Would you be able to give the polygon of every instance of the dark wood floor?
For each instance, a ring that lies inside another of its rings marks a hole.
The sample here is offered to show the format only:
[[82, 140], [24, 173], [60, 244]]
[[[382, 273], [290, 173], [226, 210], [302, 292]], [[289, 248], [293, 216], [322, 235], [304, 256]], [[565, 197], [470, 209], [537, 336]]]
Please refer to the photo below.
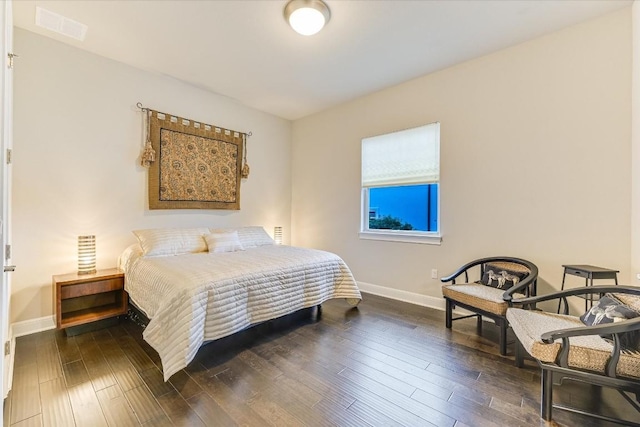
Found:
[[[58, 331], [48, 331], [17, 339], [13, 389], [5, 403], [5, 426], [127, 426], [132, 425], [245, 426], [528, 426], [545, 425], [539, 418], [539, 373], [533, 362], [523, 369], [514, 368], [512, 357], [499, 357], [495, 326], [486, 323], [483, 338], [476, 335], [474, 319], [455, 322], [453, 331], [445, 330], [443, 312], [365, 294], [365, 299], [358, 309], [351, 309], [342, 299], [324, 303], [320, 320], [315, 319], [313, 311], [303, 312], [204, 346], [189, 367], [163, 382], [158, 354], [141, 339], [141, 328], [126, 320], [116, 326], [72, 337]], [[574, 384], [557, 387], [556, 396], [565, 403], [599, 408], [606, 413], [639, 417], [615, 393]], [[577, 426], [597, 426], [608, 425], [584, 417], [556, 411], [556, 425]]]

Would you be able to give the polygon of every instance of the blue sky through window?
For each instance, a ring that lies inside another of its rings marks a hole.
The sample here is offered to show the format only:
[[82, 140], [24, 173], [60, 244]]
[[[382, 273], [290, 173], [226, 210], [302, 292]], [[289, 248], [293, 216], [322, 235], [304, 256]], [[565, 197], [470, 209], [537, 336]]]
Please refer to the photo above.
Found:
[[388, 215], [392, 216], [412, 225], [414, 230], [425, 231], [437, 231], [438, 197], [438, 184], [423, 184], [421, 185], [393, 186], [389, 187], [375, 187], [369, 189], [369, 205], [370, 217], [374, 217], [381, 218]]

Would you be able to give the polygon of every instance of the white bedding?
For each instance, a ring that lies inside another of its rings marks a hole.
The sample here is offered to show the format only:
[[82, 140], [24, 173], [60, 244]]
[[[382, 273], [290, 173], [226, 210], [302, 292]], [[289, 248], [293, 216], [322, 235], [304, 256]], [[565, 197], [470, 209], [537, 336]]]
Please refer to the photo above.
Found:
[[150, 321], [142, 336], [160, 354], [165, 381], [188, 365], [204, 342], [224, 337], [244, 329], [253, 324], [280, 317], [298, 310], [316, 305], [333, 298], [362, 299], [350, 270], [341, 258], [329, 252], [281, 245], [267, 245], [236, 252], [220, 253], [205, 252], [163, 257], [143, 257], [141, 247], [136, 244], [126, 249], [119, 261], [119, 266], [125, 273], [125, 288], [134, 304], [145, 312]]

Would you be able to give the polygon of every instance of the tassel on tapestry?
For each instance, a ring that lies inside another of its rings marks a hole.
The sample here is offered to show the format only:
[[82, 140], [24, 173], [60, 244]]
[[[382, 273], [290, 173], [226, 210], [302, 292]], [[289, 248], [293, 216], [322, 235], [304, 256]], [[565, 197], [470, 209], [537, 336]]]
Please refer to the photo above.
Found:
[[246, 134], [243, 134], [243, 153], [244, 151], [243, 165], [241, 171], [241, 177], [244, 179], [248, 178], [250, 172], [250, 168], [248, 164], [246, 159], [247, 155], [246, 142]]
[[156, 155], [155, 151], [152, 146], [151, 142], [150, 129], [150, 121], [151, 111], [147, 110], [147, 115], [146, 119], [147, 121], [146, 142], [143, 151], [141, 155], [141, 165], [148, 168], [155, 160]]

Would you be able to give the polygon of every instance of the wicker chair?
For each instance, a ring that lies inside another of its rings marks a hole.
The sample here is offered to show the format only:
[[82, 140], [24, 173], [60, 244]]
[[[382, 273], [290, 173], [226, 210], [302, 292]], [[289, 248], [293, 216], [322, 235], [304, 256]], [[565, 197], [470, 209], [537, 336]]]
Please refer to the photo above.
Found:
[[[517, 338], [516, 349], [516, 366], [523, 367], [524, 350], [535, 359], [541, 368], [541, 417], [547, 421], [551, 421], [553, 408], [559, 409], [625, 425], [640, 427], [640, 425], [627, 420], [622, 420], [572, 407], [553, 403], [553, 383], [563, 381], [567, 379], [599, 386], [610, 387], [619, 391], [636, 410], [640, 411], [638, 403], [640, 395], [640, 352], [633, 350], [624, 350], [621, 345], [622, 334], [640, 330], [640, 317], [622, 321], [591, 326], [584, 325], [579, 317], [568, 315], [568, 306], [565, 301], [568, 296], [613, 293], [617, 299], [635, 311], [640, 312], [640, 288], [621, 286], [589, 286], [554, 293], [542, 296], [511, 300], [515, 304], [521, 304], [523, 308], [508, 308], [507, 318]], [[527, 309], [543, 301], [557, 300], [564, 299], [564, 314], [559, 314]], [[635, 400], [628, 397], [627, 392], [635, 393]], [[613, 342], [603, 339], [601, 335], [612, 338]]]
[[[452, 274], [440, 280], [444, 283], [452, 282], [442, 286], [443, 297], [446, 301], [446, 328], [451, 329], [452, 321], [472, 317], [477, 317], [478, 334], [482, 331], [482, 316], [492, 319], [500, 327], [500, 355], [507, 355], [507, 333], [508, 323], [506, 317], [506, 312], [509, 305], [503, 297], [515, 295], [522, 297], [535, 296], [538, 272], [538, 268], [531, 262], [517, 258], [502, 256], [479, 259], [465, 264]], [[516, 280], [516, 284], [507, 290], [489, 286], [481, 283], [482, 277], [495, 270], [515, 272], [523, 276], [521, 280]], [[457, 305], [476, 314], [453, 318], [453, 310]], [[478, 282], [469, 282], [469, 272], [477, 270], [480, 274]], [[457, 284], [456, 279], [464, 273], [464, 283]]]

